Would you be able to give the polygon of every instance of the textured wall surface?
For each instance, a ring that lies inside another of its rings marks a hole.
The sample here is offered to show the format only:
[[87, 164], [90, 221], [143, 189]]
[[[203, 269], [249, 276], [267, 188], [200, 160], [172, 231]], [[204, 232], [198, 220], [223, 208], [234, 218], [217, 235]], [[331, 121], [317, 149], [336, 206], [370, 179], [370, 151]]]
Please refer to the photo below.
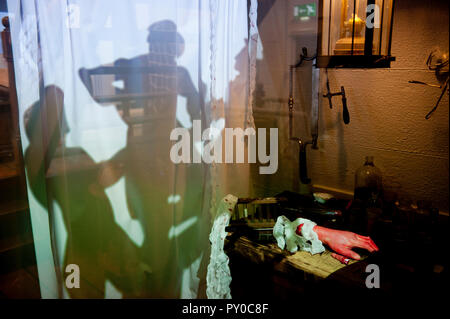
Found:
[[[308, 167], [313, 183], [353, 192], [355, 170], [363, 164], [366, 155], [374, 156], [376, 165], [381, 169], [386, 187], [396, 184], [400, 194], [416, 199], [431, 199], [442, 211], [448, 211], [449, 181], [449, 94], [445, 94], [438, 109], [428, 121], [424, 117], [435, 103], [440, 93], [440, 89], [419, 85], [409, 84], [408, 80], [417, 80], [437, 84], [438, 80], [433, 72], [427, 69], [426, 60], [431, 50], [437, 47], [448, 52], [449, 42], [449, 18], [447, 1], [398, 0], [395, 7], [392, 43], [392, 55], [396, 57], [390, 69], [330, 69], [328, 75], [332, 92], [339, 91], [340, 86], [345, 86], [351, 120], [350, 125], [345, 125], [341, 119], [342, 105], [339, 97], [333, 98], [334, 108], [330, 110], [326, 99], [320, 99], [319, 140], [319, 150], [308, 151]], [[294, 142], [287, 141], [287, 129], [288, 65], [294, 63], [300, 47], [311, 45], [311, 30], [293, 32], [288, 20], [292, 3], [277, 1], [260, 26], [260, 30], [264, 51], [264, 59], [260, 64], [258, 80], [264, 87], [265, 98], [277, 98], [285, 101], [278, 102], [266, 102], [255, 107], [255, 119], [258, 126], [279, 128], [280, 164], [277, 174], [270, 176], [255, 176], [255, 186], [258, 193], [268, 195], [287, 189], [300, 190], [298, 175], [298, 149]], [[296, 135], [309, 139], [310, 67], [306, 66], [297, 71], [295, 87], [297, 93], [296, 100], [295, 129]], [[325, 87], [325, 73], [321, 69], [321, 92]]]

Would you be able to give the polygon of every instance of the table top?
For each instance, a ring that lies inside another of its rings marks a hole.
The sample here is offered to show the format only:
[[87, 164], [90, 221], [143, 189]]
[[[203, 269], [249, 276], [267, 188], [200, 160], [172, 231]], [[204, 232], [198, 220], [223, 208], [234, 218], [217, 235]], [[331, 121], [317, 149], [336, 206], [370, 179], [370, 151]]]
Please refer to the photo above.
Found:
[[[285, 250], [281, 250], [275, 243], [268, 243], [266, 244], [255, 242], [244, 236], [241, 236], [236, 239], [230, 239], [227, 244], [226, 251], [236, 253], [247, 259], [257, 264], [268, 263], [273, 263], [274, 270], [286, 273], [294, 273], [300, 271], [308, 273], [320, 278], [324, 278], [341, 269], [349, 266], [360, 261], [351, 260], [348, 265], [343, 264], [331, 256], [331, 252], [328, 250], [320, 254], [311, 255], [309, 252], [301, 251], [292, 254]], [[361, 260], [367, 257], [362, 255]]]

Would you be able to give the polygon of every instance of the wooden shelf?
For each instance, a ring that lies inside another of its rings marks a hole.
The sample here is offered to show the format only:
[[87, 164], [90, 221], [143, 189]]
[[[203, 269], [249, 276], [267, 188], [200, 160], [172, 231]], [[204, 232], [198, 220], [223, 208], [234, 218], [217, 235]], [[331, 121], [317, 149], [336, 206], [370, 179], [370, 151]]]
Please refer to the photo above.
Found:
[[0, 240], [0, 254], [19, 248], [29, 245], [33, 245], [33, 237], [31, 232], [24, 234], [20, 234]]
[[0, 163], [0, 180], [11, 178], [19, 176], [19, 170], [17, 169], [17, 165], [15, 161], [10, 161], [12, 162]]
[[28, 202], [25, 198], [25, 200], [12, 200], [4, 203], [0, 203], [0, 216], [11, 214], [25, 210], [29, 208]]
[[0, 297], [4, 297], [9, 299], [14, 298], [38, 299], [41, 298], [39, 284], [39, 280], [37, 276], [37, 266], [33, 265], [26, 268], [22, 268], [12, 272], [6, 274], [0, 275]]
[[8, 111], [11, 105], [9, 101], [6, 101], [0, 100], [0, 109], [5, 108], [5, 109], [8, 108]]
[[4, 60], [7, 64], [0, 67], [0, 75], [1, 95], [0, 104], [1, 126], [2, 162], [0, 162], [0, 273], [0, 298], [39, 298], [40, 294], [37, 276], [36, 261], [31, 223], [28, 204], [23, 160], [20, 139], [19, 118], [13, 61], [9, 23], [8, 17], [4, 17], [1, 22], [5, 28], [1, 33]]

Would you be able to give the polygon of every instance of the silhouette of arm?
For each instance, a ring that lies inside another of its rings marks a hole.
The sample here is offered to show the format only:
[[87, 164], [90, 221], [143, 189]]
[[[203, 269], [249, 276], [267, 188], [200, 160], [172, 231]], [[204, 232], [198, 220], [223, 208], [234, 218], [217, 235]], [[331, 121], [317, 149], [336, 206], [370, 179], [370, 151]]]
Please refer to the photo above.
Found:
[[79, 71], [79, 75], [81, 80], [85, 86], [89, 93], [94, 99], [95, 101], [95, 98], [93, 94], [92, 80], [90, 74], [90, 70], [85, 68], [81, 68]]
[[201, 97], [199, 93], [196, 89], [190, 77], [188, 72], [185, 68], [179, 67], [178, 70], [178, 77], [177, 86], [178, 94], [187, 98], [187, 109], [192, 121], [201, 119], [201, 112], [200, 101]]

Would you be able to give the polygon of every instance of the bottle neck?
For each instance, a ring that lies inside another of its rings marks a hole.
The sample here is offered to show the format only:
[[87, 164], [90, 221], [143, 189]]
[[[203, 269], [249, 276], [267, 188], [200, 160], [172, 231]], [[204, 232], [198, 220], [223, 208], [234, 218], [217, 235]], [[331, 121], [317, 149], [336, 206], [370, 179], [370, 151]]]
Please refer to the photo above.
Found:
[[367, 156], [365, 160], [365, 164], [364, 165], [374, 166], [373, 160], [373, 156]]

